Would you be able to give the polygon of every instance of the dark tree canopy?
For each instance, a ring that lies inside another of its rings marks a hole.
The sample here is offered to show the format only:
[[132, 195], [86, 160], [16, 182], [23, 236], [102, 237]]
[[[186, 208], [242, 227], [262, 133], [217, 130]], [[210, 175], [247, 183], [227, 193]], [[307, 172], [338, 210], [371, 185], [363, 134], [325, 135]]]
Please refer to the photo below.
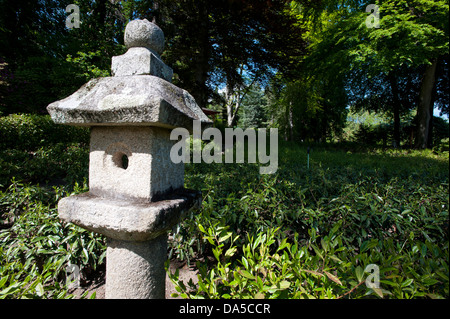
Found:
[[[37, 74], [42, 74], [44, 68], [50, 67], [53, 73], [52, 78], [44, 80], [50, 86], [39, 88], [39, 94], [44, 94], [59, 82], [72, 86], [66, 80], [67, 76], [75, 79], [74, 88], [91, 76], [108, 73], [112, 56], [123, 53], [123, 29], [130, 19], [145, 18], [156, 23], [164, 30], [166, 38], [166, 48], [162, 59], [175, 70], [175, 83], [191, 92], [201, 106], [205, 106], [211, 98], [218, 97], [214, 92], [215, 85], [220, 82], [228, 82], [238, 86], [243, 80], [239, 69], [244, 68], [246, 73], [263, 78], [275, 70], [282, 70], [286, 75], [295, 68], [295, 57], [303, 54], [305, 45], [302, 39], [302, 31], [295, 22], [295, 17], [289, 15], [286, 1], [274, 0], [239, 1], [225, 0], [144, 1], [134, 0], [129, 1], [87, 0], [72, 1], [64, 0], [16, 1], [1, 0], [2, 12], [0, 16], [0, 56], [14, 74], [20, 75], [22, 82], [13, 84], [22, 87], [25, 80], [29, 85], [43, 86], [39, 80], [27, 74], [35, 69], [30, 59], [42, 59], [46, 62], [35, 61]], [[66, 29], [65, 24], [66, 14], [65, 7], [72, 2], [79, 6], [81, 18], [80, 28]], [[30, 109], [15, 108], [14, 99], [2, 103], [4, 112], [41, 110], [49, 100], [56, 98], [58, 94], [50, 93], [43, 101]], [[60, 89], [62, 93], [67, 94], [66, 90]], [[30, 88], [30, 93], [36, 88]], [[96, 67], [99, 71], [93, 72]]]
[[[110, 76], [111, 56], [124, 54], [123, 33], [128, 21], [138, 18], [145, 18], [158, 24], [166, 35], [166, 45], [162, 58], [174, 71], [173, 83], [191, 92], [200, 106], [209, 107], [213, 104], [223, 109], [228, 125], [235, 125], [244, 111], [240, 107], [253, 85], [268, 89], [269, 95], [260, 98], [275, 104], [268, 108], [268, 119], [265, 123], [285, 129], [291, 139], [301, 140], [307, 136], [316, 140], [338, 133], [345, 123], [348, 106], [358, 109], [389, 114], [393, 121], [393, 138], [399, 145], [402, 119], [413, 110], [417, 110], [415, 138], [417, 147], [430, 146], [434, 106], [448, 116], [448, 0], [374, 1], [380, 9], [380, 28], [368, 28], [364, 22], [369, 14], [365, 10], [367, 4], [359, 1], [311, 0], [291, 1], [277, 0], [50, 0], [0, 0], [0, 113], [5, 114], [21, 112], [30, 113], [46, 113], [45, 107], [51, 102], [69, 95], [93, 77]], [[80, 8], [81, 27], [69, 29], [65, 23], [67, 17], [66, 6], [73, 3]], [[247, 106], [245, 118], [251, 118]], [[251, 104], [261, 104], [256, 100]]]

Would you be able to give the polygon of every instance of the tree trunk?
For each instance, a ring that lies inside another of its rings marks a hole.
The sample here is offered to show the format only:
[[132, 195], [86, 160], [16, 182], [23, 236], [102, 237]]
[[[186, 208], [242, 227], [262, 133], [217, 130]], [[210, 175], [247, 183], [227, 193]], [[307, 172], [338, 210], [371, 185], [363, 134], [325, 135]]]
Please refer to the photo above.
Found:
[[232, 127], [233, 117], [233, 104], [234, 96], [233, 85], [227, 81], [227, 83], [225, 95], [226, 102], [227, 118], [227, 123], [228, 127]]
[[292, 141], [294, 140], [293, 123], [293, 115], [292, 102], [290, 102], [289, 105], [289, 124], [288, 122], [289, 128], [289, 140]]
[[427, 148], [432, 149], [433, 145], [433, 107], [431, 107], [430, 112], [430, 117], [428, 129], [427, 142]]
[[207, 7], [202, 5], [199, 9], [200, 21], [201, 21], [198, 25], [198, 34], [197, 34], [199, 42], [198, 50], [195, 55], [196, 66], [194, 71], [195, 77], [196, 88], [198, 88], [198, 91], [195, 97], [198, 104], [202, 107], [206, 107], [208, 102], [208, 93], [206, 83], [208, 77], [209, 65], [209, 21]]
[[394, 107], [394, 148], [400, 148], [401, 139], [400, 136], [400, 109], [399, 111], [400, 105], [396, 104]]
[[[428, 130], [427, 147], [431, 149], [433, 146], [433, 132], [434, 118], [433, 120], [434, 114], [434, 104], [436, 97], [436, 85], [434, 85], [431, 101], [430, 106], [430, 121]], [[435, 78], [436, 80], [436, 76], [435, 74]]]
[[398, 86], [395, 78], [393, 75], [389, 75], [389, 79], [393, 96], [393, 103], [394, 127], [394, 131], [393, 135], [394, 141], [394, 148], [396, 148], [400, 147], [400, 113], [401, 101], [399, 95]]
[[[227, 80], [226, 94], [225, 96], [226, 100], [227, 118], [227, 123], [229, 127], [233, 127], [236, 123], [237, 115], [241, 105], [245, 97], [250, 90], [252, 86], [258, 78], [258, 74], [256, 74], [251, 83], [246, 87], [242, 87], [240, 86], [236, 89], [234, 84]], [[243, 70], [243, 66], [241, 66], [240, 76], [242, 77]]]
[[436, 67], [437, 65], [437, 61], [436, 59], [432, 61], [432, 64], [427, 66], [423, 76], [419, 95], [419, 99], [417, 109], [417, 131], [416, 135], [415, 148], [420, 149], [425, 149], [427, 146], [429, 130], [430, 120], [432, 115], [431, 108], [432, 96], [435, 80]]

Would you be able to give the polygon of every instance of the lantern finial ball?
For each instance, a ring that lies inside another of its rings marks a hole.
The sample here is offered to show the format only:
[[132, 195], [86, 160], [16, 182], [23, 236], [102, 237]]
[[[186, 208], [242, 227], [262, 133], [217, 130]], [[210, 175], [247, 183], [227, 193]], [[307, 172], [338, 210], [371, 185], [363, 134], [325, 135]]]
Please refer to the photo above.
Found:
[[144, 47], [153, 51], [160, 55], [162, 54], [164, 47], [164, 34], [162, 30], [154, 23], [150, 22], [146, 19], [142, 20], [138, 19], [129, 22], [126, 27], [125, 32], [124, 40], [125, 44], [128, 49], [134, 47]]

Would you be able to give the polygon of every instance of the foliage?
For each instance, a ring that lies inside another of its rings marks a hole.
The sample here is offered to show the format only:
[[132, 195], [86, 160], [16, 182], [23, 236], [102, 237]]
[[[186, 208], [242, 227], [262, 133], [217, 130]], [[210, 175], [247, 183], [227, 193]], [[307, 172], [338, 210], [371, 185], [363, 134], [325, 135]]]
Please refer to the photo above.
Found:
[[[442, 145], [439, 145], [446, 142], [442, 140], [448, 139], [447, 140], [447, 142], [450, 136], [449, 123], [449, 122], [440, 117], [437, 117], [433, 116], [432, 121], [432, 137], [433, 141], [432, 145], [434, 145], [439, 148]], [[446, 150], [445, 149], [445, 148], [440, 149], [440, 151]], [[448, 152], [448, 148], [447, 146], [447, 150]]]
[[[0, 73], [0, 95], [3, 99], [0, 103], [0, 111], [9, 114], [21, 112], [36, 113], [43, 113], [47, 105], [72, 93], [93, 76], [103, 76], [109, 73], [111, 57], [123, 53], [123, 33], [125, 20], [123, 15], [128, 15], [125, 9], [121, 12], [117, 9], [118, 4], [103, 0], [99, 1], [83, 0], [74, 1], [60, 0], [21, 1], [1, 0], [0, 4], [3, 9], [0, 15], [0, 60], [2, 64], [6, 64], [8, 71]], [[65, 24], [68, 13], [64, 10], [68, 4], [75, 4], [79, 6], [80, 12], [80, 28], [68, 29]]]
[[105, 77], [110, 75], [109, 69], [104, 70], [100, 69], [97, 65], [93, 64], [93, 61], [98, 60], [102, 55], [101, 51], [98, 50], [94, 52], [88, 52], [86, 53], [79, 51], [74, 58], [69, 53], [66, 60], [71, 63], [75, 64], [79, 69], [79, 73], [76, 74], [83, 79], [84, 83], [88, 81], [93, 78], [101, 77]]
[[[208, 269], [205, 264], [197, 263], [200, 280], [197, 287], [192, 281], [187, 286], [178, 279], [178, 272], [168, 274], [183, 298], [217, 298], [296, 299], [337, 298], [348, 297], [353, 298], [388, 297], [406, 299], [419, 297], [440, 298], [448, 295], [448, 242], [443, 248], [429, 241], [414, 241], [413, 235], [400, 247], [395, 245], [393, 240], [381, 241], [370, 239], [362, 243], [360, 249], [350, 249], [344, 246], [339, 232], [342, 222], [337, 222], [328, 235], [319, 238], [312, 227], [309, 233], [311, 238], [300, 244], [296, 235], [292, 240], [286, 237], [279, 242], [280, 228], [268, 230], [248, 239], [242, 249], [242, 254], [233, 262], [232, 258], [239, 249], [233, 244], [237, 238], [233, 238], [233, 233], [227, 231], [227, 227], [213, 226], [206, 229], [199, 225], [199, 229], [205, 234], [204, 238], [211, 243], [217, 264], [212, 269]], [[364, 273], [367, 266], [377, 264], [380, 274], [382, 286], [387, 288], [363, 286], [367, 277]], [[426, 292], [429, 286], [434, 286], [433, 294]], [[417, 263], [424, 264], [425, 268], [417, 268]], [[434, 262], [433, 257], [443, 257]], [[403, 249], [408, 252], [400, 254]]]
[[[371, 28], [366, 25], [366, 20], [369, 16], [365, 11], [363, 4], [354, 5], [353, 1], [347, 1], [338, 7], [330, 5], [319, 19], [317, 31], [312, 32], [310, 52], [302, 62], [305, 68], [317, 74], [345, 79], [346, 90], [352, 105], [356, 109], [389, 112], [394, 120], [394, 139], [399, 145], [400, 139], [400, 117], [415, 106], [418, 110], [417, 115], [417, 124], [422, 123], [423, 129], [416, 132], [415, 136], [417, 145], [419, 140], [427, 142], [426, 135], [432, 129], [424, 115], [435, 105], [431, 102], [433, 87], [440, 90], [436, 94], [439, 107], [445, 112], [446, 104], [443, 99], [444, 94], [442, 88], [449, 84], [444, 71], [437, 71], [436, 85], [429, 80], [435, 78], [434, 71], [437, 63], [441, 70], [446, 69], [448, 50], [448, 1], [384, 1], [374, 2], [379, 6], [380, 28]], [[338, 4], [333, 0], [324, 2]], [[427, 72], [428, 77], [423, 76]]]
[[0, 149], [10, 149], [34, 151], [40, 147], [53, 145], [57, 143], [68, 143], [72, 142], [79, 143], [88, 143], [89, 139], [89, 132], [87, 128], [58, 125], [53, 122], [49, 116], [26, 114], [13, 114], [8, 116], [0, 117]]
[[[362, 298], [371, 297], [396, 298], [448, 298], [448, 155], [437, 156], [430, 152], [349, 153], [318, 147], [311, 152], [311, 169], [306, 169], [306, 149], [289, 144], [280, 148], [280, 165], [276, 174], [269, 176], [258, 176], [258, 170], [252, 165], [187, 165], [187, 186], [204, 190], [202, 210], [183, 222], [174, 234], [174, 239], [170, 244], [173, 256], [196, 262], [199, 272], [197, 285], [181, 282], [175, 273], [169, 275], [183, 298]], [[376, 264], [380, 268], [381, 289], [366, 288], [364, 270], [370, 264]]]
[[54, 124], [49, 116], [31, 115], [12, 115], [0, 118], [0, 188], [6, 187], [13, 175], [18, 180], [36, 183], [61, 182], [63, 178], [67, 184], [73, 185], [75, 182], [82, 183], [88, 172], [88, 151], [89, 131], [84, 128], [64, 126]]
[[240, 125], [237, 125], [243, 129], [250, 128], [261, 128], [266, 126], [267, 122], [267, 97], [264, 93], [259, 86], [255, 85], [255, 87], [250, 88], [249, 92], [246, 95], [242, 102], [242, 114], [239, 120]]
[[[204, 191], [201, 211], [194, 212], [177, 227], [169, 244], [170, 256], [197, 264], [199, 271], [199, 286], [189, 286], [171, 274], [182, 296], [194, 298], [339, 298], [387, 297], [391, 298], [448, 297], [448, 153], [436, 154], [430, 151], [377, 151], [354, 152], [339, 147], [314, 145], [310, 154], [310, 168], [306, 169], [306, 147], [282, 143], [279, 148], [279, 169], [275, 175], [258, 175], [258, 164], [186, 164], [186, 187]], [[73, 142], [85, 135], [73, 134], [70, 148], [60, 143], [50, 143], [51, 139], [37, 142], [41, 146], [23, 145], [3, 150], [1, 168], [17, 167], [8, 173], [17, 177], [11, 180], [4, 174], [0, 194], [0, 250], [1, 258], [0, 297], [5, 298], [71, 298], [64, 276], [67, 265], [71, 263], [81, 266], [83, 278], [103, 264], [105, 251], [104, 238], [70, 224], [63, 223], [57, 218], [56, 204], [60, 198], [87, 190], [87, 147]], [[364, 270], [369, 263], [380, 267], [381, 290], [368, 289], [364, 284]], [[72, 177], [66, 186], [53, 187], [44, 182], [51, 178], [63, 178], [67, 172]], [[56, 128], [51, 125], [42, 125], [47, 131], [41, 136], [51, 136]], [[15, 130], [27, 132], [26, 125], [17, 124]], [[29, 123], [30, 117], [23, 116], [15, 120]], [[28, 149], [40, 155], [29, 156]], [[55, 163], [46, 169], [47, 161]]]
[[72, 224], [63, 223], [57, 216], [57, 201], [63, 197], [87, 191], [88, 157], [87, 143], [89, 134], [87, 130], [65, 126], [54, 125], [49, 116], [27, 115], [12, 115], [0, 118], [1, 125], [0, 178], [0, 298], [72, 298], [65, 275], [68, 264], [74, 264], [80, 267], [82, 279], [101, 265], [105, 256], [105, 243], [103, 237], [92, 233]]
[[307, 73], [303, 73], [302, 79], [282, 84], [282, 88], [278, 93], [272, 86], [272, 98], [268, 107], [270, 116], [272, 117], [273, 125], [279, 128], [286, 140], [293, 141], [324, 141], [340, 135], [345, 122], [347, 112], [346, 105], [347, 98], [344, 89], [342, 81], [324, 77], [319, 78]]
[[74, 68], [65, 61], [60, 61], [48, 56], [38, 57], [27, 57], [25, 61], [12, 72], [11, 70], [2, 80], [0, 88], [3, 92], [3, 98], [0, 105], [0, 110], [7, 114], [23, 112], [28, 113], [42, 113], [44, 108], [53, 101], [66, 97], [84, 83], [76, 80]]
[[102, 263], [105, 256], [105, 243], [103, 237], [94, 234], [74, 225], [61, 222], [57, 215], [56, 203], [60, 198], [85, 191], [87, 187], [85, 183], [82, 187], [76, 184], [72, 193], [68, 193], [63, 187], [55, 187], [51, 191], [33, 185], [25, 184], [13, 180], [6, 192], [0, 192], [2, 219], [4, 214], [15, 215], [12, 227], [0, 231], [0, 298], [73, 298], [68, 292], [69, 289], [65, 274], [67, 266], [71, 264], [78, 265], [84, 274], [94, 270]]
[[[232, 90], [240, 89], [246, 76], [265, 84], [269, 76], [278, 71], [281, 81], [273, 81], [269, 113], [272, 126], [279, 127], [288, 140], [308, 140], [308, 145], [281, 144], [279, 169], [275, 175], [260, 176], [257, 165], [235, 164], [186, 165], [186, 187], [204, 191], [203, 206], [174, 230], [169, 256], [197, 263], [200, 284], [187, 286], [173, 274], [169, 275], [184, 298], [345, 298], [384, 297], [391, 298], [448, 298], [448, 126], [435, 121], [435, 150], [422, 152], [400, 151], [381, 151], [373, 147], [356, 152], [353, 144], [323, 146], [313, 142], [339, 133], [345, 120], [347, 100], [356, 108], [392, 113], [397, 134], [401, 118], [426, 94], [420, 93], [422, 74], [437, 62], [436, 103], [447, 114], [448, 62], [448, 0], [380, 1], [381, 28], [367, 28], [364, 22], [367, 17], [363, 4], [355, 1], [291, 1], [289, 7], [282, 1], [235, 1], [218, 3], [202, 0], [182, 1], [74, 1], [81, 8], [82, 28], [69, 30], [65, 26], [65, 6], [71, 1], [55, 0], [28, 1], [0, 0], [0, 113], [43, 112], [47, 104], [72, 92], [91, 77], [109, 75], [110, 57], [123, 53], [123, 30], [127, 21], [136, 18], [155, 18], [166, 33], [167, 43], [162, 59], [175, 70], [174, 83], [190, 91], [202, 107], [211, 98], [218, 98], [213, 89], [224, 82]], [[87, 191], [88, 131], [54, 125], [49, 117], [13, 115], [0, 120], [0, 298], [70, 298], [64, 279], [64, 269], [70, 263], [80, 265], [84, 275], [102, 265], [105, 249], [104, 238], [57, 219], [56, 203], [62, 196]], [[370, 263], [380, 267], [381, 289], [364, 287], [364, 271]], [[250, 125], [262, 122], [250, 94], [242, 118]], [[386, 125], [373, 132], [371, 126], [359, 136], [365, 143], [379, 139], [391, 128]], [[310, 167], [306, 168], [306, 146], [312, 146]]]
[[[390, 145], [393, 138], [394, 126], [392, 122], [383, 117], [378, 114], [370, 114], [366, 111], [357, 113], [350, 113], [347, 121], [347, 125], [344, 131], [344, 140], [349, 141], [354, 141], [363, 145], [370, 146], [379, 145], [386, 147]], [[432, 121], [432, 144], [436, 150], [440, 152], [445, 151], [445, 141], [449, 136], [449, 125], [448, 121], [440, 117], [433, 116]], [[412, 148], [413, 144], [414, 128], [413, 114], [402, 118], [400, 130], [400, 140], [403, 148]]]
[[292, 57], [300, 55], [304, 52], [304, 42], [301, 37], [302, 30], [295, 25], [295, 20], [286, 10], [286, 4], [281, 1], [246, 1], [230, 2], [224, 1], [214, 2], [202, 0], [181, 1], [158, 1], [159, 8], [156, 19], [165, 32], [169, 48], [163, 57], [167, 63], [173, 67], [175, 73], [179, 76], [173, 82], [188, 90], [194, 97], [200, 106], [205, 107], [209, 98], [218, 99], [213, 89], [222, 84], [227, 84], [231, 91], [237, 90], [243, 83], [246, 76], [261, 81], [271, 73], [271, 69], [282, 69], [288, 71], [291, 67]]
[[[290, 71], [293, 57], [303, 54], [305, 45], [301, 37], [302, 30], [297, 27], [294, 17], [286, 10], [287, 6], [283, 1], [265, 1], [214, 2], [202, 0], [178, 1], [150, 1], [131, 0], [127, 1], [89, 0], [43, 0], [30, 4], [26, 1], [1, 0], [1, 7], [5, 8], [0, 15], [0, 59], [10, 67], [11, 77], [1, 77], [0, 82], [1, 97], [6, 93], [1, 112], [42, 112], [46, 105], [71, 93], [82, 84], [80, 79], [109, 74], [111, 56], [124, 54], [123, 38], [126, 22], [137, 18], [153, 20], [164, 30], [166, 38], [166, 49], [162, 57], [167, 64], [174, 68], [174, 83], [188, 90], [202, 107], [206, 107], [209, 98], [217, 99], [214, 89], [219, 82], [229, 82], [233, 90], [243, 82], [242, 70], [261, 81], [275, 69]], [[64, 9], [72, 3], [78, 6], [80, 11], [80, 27], [69, 29], [64, 25], [68, 14]]]

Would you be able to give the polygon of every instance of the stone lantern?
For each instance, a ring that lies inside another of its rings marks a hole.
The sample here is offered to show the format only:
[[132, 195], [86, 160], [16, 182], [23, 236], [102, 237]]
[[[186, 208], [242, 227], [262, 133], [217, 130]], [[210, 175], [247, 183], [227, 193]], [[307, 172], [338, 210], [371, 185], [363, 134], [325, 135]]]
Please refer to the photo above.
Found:
[[160, 56], [164, 46], [164, 35], [159, 27], [145, 19], [131, 21], [125, 29], [125, 43], [128, 49], [124, 55], [112, 57], [112, 72], [114, 76], [94, 79], [87, 83], [69, 97], [50, 104], [47, 109], [55, 123], [91, 127], [89, 166], [89, 192], [64, 198], [58, 204], [59, 217], [63, 220], [107, 236], [106, 279], [106, 298], [165, 298], [165, 276], [164, 263], [167, 258], [167, 232], [181, 219], [184, 214], [201, 202], [200, 192], [184, 189], [184, 163], [173, 163], [170, 158], [170, 150], [177, 141], [170, 140], [170, 130], [179, 127], [185, 128], [192, 132], [193, 121], [197, 120], [206, 125], [212, 124], [188, 92], [170, 83], [173, 70], [163, 63]]

